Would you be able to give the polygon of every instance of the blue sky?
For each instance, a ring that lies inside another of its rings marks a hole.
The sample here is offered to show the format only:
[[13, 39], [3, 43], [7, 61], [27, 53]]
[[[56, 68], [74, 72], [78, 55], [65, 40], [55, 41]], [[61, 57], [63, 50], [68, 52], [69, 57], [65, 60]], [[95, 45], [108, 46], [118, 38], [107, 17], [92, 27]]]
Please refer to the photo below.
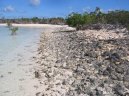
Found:
[[60, 17], [58, 16], [64, 17], [68, 15], [69, 13], [74, 12], [81, 12], [79, 13], [86, 11], [93, 11], [96, 7], [100, 7], [102, 11], [114, 10], [119, 9], [125, 10], [129, 10], [129, 0], [0, 0], [0, 17], [12, 18], [25, 17], [36, 17], [34, 16], [41, 17]]

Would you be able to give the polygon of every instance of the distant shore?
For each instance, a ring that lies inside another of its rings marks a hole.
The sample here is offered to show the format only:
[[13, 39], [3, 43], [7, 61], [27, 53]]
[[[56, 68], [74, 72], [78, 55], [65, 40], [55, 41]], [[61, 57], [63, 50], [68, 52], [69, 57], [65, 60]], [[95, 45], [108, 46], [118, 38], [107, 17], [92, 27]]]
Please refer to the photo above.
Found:
[[[14, 26], [21, 27], [53, 27], [51, 26], [56, 27], [66, 26], [67, 28], [67, 25], [58, 25], [46, 24], [13, 24], [15, 23], [11, 24]], [[0, 26], [7, 26], [7, 24], [5, 23], [1, 23]]]

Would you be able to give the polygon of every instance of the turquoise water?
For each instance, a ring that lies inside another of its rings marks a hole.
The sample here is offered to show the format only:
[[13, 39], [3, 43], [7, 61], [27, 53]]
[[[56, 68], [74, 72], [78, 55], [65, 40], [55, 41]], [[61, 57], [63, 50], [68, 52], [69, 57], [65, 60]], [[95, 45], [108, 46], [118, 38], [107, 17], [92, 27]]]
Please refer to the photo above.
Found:
[[13, 51], [17, 48], [22, 44], [28, 41], [29, 40], [35, 39], [34, 36], [38, 34], [44, 30], [41, 28], [32, 28], [28, 27], [30, 28], [26, 27], [19, 27], [19, 30], [17, 31], [17, 35], [13, 36], [9, 35], [11, 34], [11, 31], [5, 26], [6, 27], [0, 26], [0, 58], [4, 57], [8, 54]]

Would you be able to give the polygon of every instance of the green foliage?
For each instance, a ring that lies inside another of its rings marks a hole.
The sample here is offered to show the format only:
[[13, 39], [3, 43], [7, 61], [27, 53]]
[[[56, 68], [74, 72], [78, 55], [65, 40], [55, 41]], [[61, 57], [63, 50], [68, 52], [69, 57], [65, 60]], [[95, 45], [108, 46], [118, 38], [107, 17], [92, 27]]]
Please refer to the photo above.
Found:
[[111, 11], [107, 14], [107, 18], [106, 18], [108, 22], [108, 23], [115, 24], [120, 24], [124, 25], [129, 24], [129, 12], [127, 11], [119, 10], [115, 10], [117, 11]]
[[73, 13], [69, 15], [67, 19], [67, 24], [72, 26], [76, 26], [77, 27], [79, 25], [83, 25], [85, 23], [83, 19], [85, 18], [82, 18], [82, 14], [74, 13]]
[[[16, 23], [16, 24], [33, 24], [34, 23], [35, 24], [36, 23], [36, 24], [58, 24], [58, 25], [64, 25], [65, 24], [65, 19], [61, 17], [56, 17], [56, 18], [38, 18], [38, 17], [33, 17], [33, 18], [17, 18], [17, 19], [4, 19], [2, 18], [2, 19], [0, 19], [0, 23], [7, 23], [8, 26], [8, 23], [12, 22], [12, 23]], [[7, 23], [7, 22], [9, 22]]]
[[98, 23], [107, 24], [118, 24], [122, 25], [127, 26], [129, 25], [129, 11], [119, 10], [113, 11], [109, 11], [111, 12], [105, 13], [101, 12], [100, 8], [97, 7], [94, 12], [86, 13], [86, 12], [81, 14], [77, 13], [73, 13], [69, 15], [66, 19], [66, 23], [70, 26], [75, 27], [86, 25]]
[[11, 32], [11, 35], [16, 35], [17, 30], [18, 32], [18, 27], [14, 27], [10, 28]]
[[39, 20], [39, 18], [37, 17], [33, 17], [32, 20], [32, 22], [37, 23]]

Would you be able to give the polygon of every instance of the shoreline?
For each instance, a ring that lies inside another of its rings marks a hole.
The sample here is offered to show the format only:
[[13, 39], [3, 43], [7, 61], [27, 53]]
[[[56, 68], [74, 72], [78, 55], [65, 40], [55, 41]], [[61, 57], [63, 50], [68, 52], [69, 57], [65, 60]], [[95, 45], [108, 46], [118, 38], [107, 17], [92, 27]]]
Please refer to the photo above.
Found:
[[[38, 90], [34, 87], [40, 85], [38, 81], [34, 76], [34, 73], [37, 67], [38, 67], [36, 62], [37, 54], [37, 50], [39, 46], [38, 44], [40, 39], [40, 34], [42, 33], [39, 33], [34, 35], [30, 38], [26, 39], [26, 42], [22, 42], [17, 48], [8, 54], [6, 54], [6, 57], [1, 60], [0, 63], [0, 96], [35, 96]], [[33, 39], [34, 38], [36, 39]]]
[[[65, 27], [68, 27], [68, 25], [59, 25], [47, 24], [18, 24], [12, 23], [12, 26], [19, 27], [63, 27], [61, 26]], [[0, 26], [7, 26], [7, 24], [5, 23], [1, 23]]]
[[[14, 26], [32, 27], [34, 26], [35, 27], [36, 25], [36, 28], [43, 28], [42, 32], [37, 34], [34, 34], [36, 35], [32, 37], [27, 39], [26, 42], [23, 43], [9, 54], [5, 55], [8, 57], [3, 58], [0, 62], [0, 96], [34, 96], [43, 90], [45, 90], [44, 85], [42, 85], [38, 78], [35, 77], [35, 72], [39, 70], [40, 70], [40, 66], [38, 60], [40, 57], [37, 50], [38, 50], [40, 41], [40, 37], [43, 32], [48, 33], [57, 29], [59, 29], [63, 27], [65, 30], [66, 26], [61, 26], [45, 24], [41, 25], [37, 24], [25, 24], [27, 25], [19, 24], [14, 24]], [[1, 24], [1, 26], [6, 26], [6, 24]], [[33, 39], [34, 38], [36, 39]]]
[[[1, 70], [5, 70], [0, 74], [1, 78], [2, 82], [9, 83], [9, 82], [5, 81], [10, 79], [11, 74], [15, 80], [18, 81], [13, 88], [8, 87], [1, 85], [7, 90], [3, 90], [2, 89], [3, 93], [0, 92], [3, 96], [11, 96], [15, 95], [19, 96], [49, 96], [50, 94], [53, 96], [81, 96], [88, 95], [89, 92], [95, 96], [99, 93], [100, 96], [110, 95], [115, 96], [113, 90], [119, 86], [125, 89], [119, 89], [126, 91], [127, 89], [125, 84], [129, 86], [129, 84], [125, 81], [121, 81], [125, 83], [120, 82], [115, 78], [119, 77], [120, 80], [123, 80], [123, 73], [119, 74], [119, 72], [115, 71], [111, 71], [111, 74], [109, 73], [107, 68], [111, 66], [111, 70], [115, 69], [119, 71], [119, 68], [123, 68], [124, 70], [128, 70], [129, 66], [129, 56], [123, 53], [129, 53], [127, 50], [129, 44], [129, 40], [124, 41], [125, 36], [123, 31], [120, 30], [121, 33], [115, 33], [115, 31], [109, 31], [103, 30], [95, 31], [97, 30], [74, 31], [72, 27], [72, 33], [71, 31], [71, 27], [63, 26], [52, 26], [49, 24], [29, 24], [25, 25], [21, 24], [15, 25], [13, 26], [23, 26], [28, 27], [36, 26], [45, 28], [39, 37], [38, 42], [34, 43], [29, 42], [30, 46], [26, 45], [21, 47], [19, 51], [21, 53], [16, 55], [18, 56], [14, 55], [10, 57], [16, 56], [15, 57], [9, 60], [13, 66], [10, 67], [2, 65], [0, 66]], [[113, 51], [116, 56], [114, 61], [106, 60], [106, 58], [108, 54], [112, 55]], [[33, 47], [37, 45], [35, 50], [30, 50], [29, 48]], [[121, 59], [118, 59], [124, 61], [115, 61], [117, 57]], [[120, 62], [126, 62], [122, 65], [117, 63]], [[79, 86], [80, 89], [76, 90]], [[117, 83], [111, 83], [115, 81]], [[115, 91], [119, 91], [117, 88]], [[13, 90], [16, 88], [18, 90]], [[25, 49], [24, 51], [24, 47], [26, 47]], [[9, 70], [9, 68], [13, 68]], [[18, 72], [20, 72], [20, 76]], [[107, 72], [105, 76], [105, 72]], [[2, 69], [5, 68], [6, 70]], [[35, 40], [37, 41], [35, 37]], [[102, 86], [100, 86], [103, 85], [103, 89]], [[112, 65], [113, 62], [113, 67]], [[127, 76], [129, 75], [124, 75]], [[20, 67], [20, 71], [19, 70]]]
[[[89, 96], [89, 93], [90, 94], [94, 96], [100, 95], [98, 96], [115, 96], [121, 94], [123, 96], [129, 93], [128, 87], [129, 85], [129, 78], [124, 78], [128, 76], [129, 72], [128, 74], [124, 74], [123, 69], [126, 73], [129, 69], [129, 54], [128, 55], [125, 53], [129, 53], [128, 48], [129, 40], [125, 40], [125, 32], [119, 29], [120, 33], [113, 30], [108, 31], [104, 30], [98, 30], [100, 31], [93, 30], [89, 30], [70, 32], [61, 32], [59, 29], [59, 32], [53, 32], [54, 30], [51, 32], [45, 32], [41, 35], [39, 53], [41, 57], [39, 59], [38, 63], [40, 66], [38, 73], [39, 72], [40, 76], [39, 80], [42, 81], [42, 86], [44, 86], [42, 90], [39, 94], [39, 96], [49, 96], [50, 94], [53, 96]], [[109, 59], [106, 58], [109, 56]]]

